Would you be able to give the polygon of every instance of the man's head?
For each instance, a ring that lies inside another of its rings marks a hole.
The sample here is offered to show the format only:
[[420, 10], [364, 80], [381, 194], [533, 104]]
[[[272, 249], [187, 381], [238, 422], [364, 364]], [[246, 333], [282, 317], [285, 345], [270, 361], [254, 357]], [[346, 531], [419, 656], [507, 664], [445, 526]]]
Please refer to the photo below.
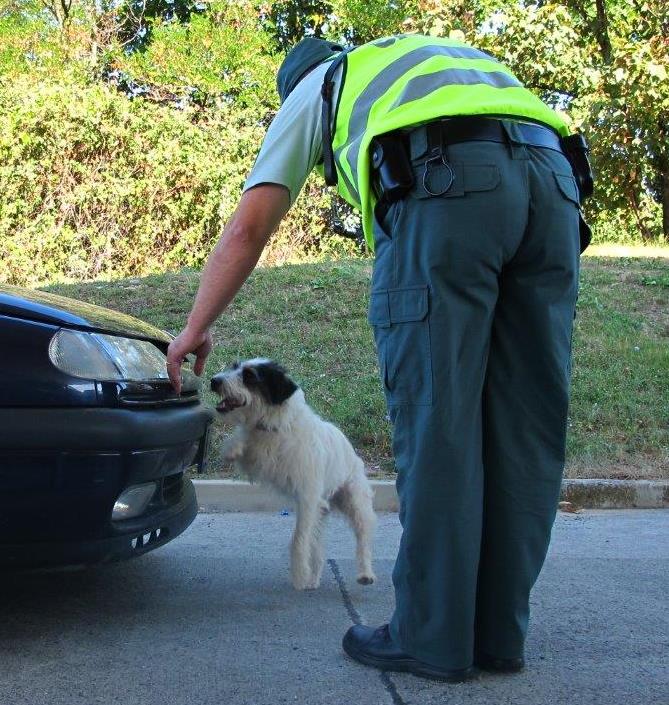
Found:
[[291, 49], [282, 63], [277, 76], [277, 89], [282, 105], [303, 76], [322, 62], [335, 56], [345, 49], [342, 46], [325, 40], [313, 38], [307, 38], [302, 40]]

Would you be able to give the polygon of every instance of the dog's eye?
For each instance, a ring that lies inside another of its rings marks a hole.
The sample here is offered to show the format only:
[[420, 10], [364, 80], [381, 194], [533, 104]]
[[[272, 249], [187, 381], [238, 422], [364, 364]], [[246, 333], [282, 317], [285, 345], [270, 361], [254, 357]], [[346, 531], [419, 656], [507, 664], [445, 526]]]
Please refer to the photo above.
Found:
[[242, 380], [244, 384], [248, 387], [256, 387], [259, 381], [258, 371], [252, 367], [244, 367], [242, 371]]
[[238, 370], [240, 367], [240, 363], [236, 361], [232, 365], [232, 369], [234, 370]]

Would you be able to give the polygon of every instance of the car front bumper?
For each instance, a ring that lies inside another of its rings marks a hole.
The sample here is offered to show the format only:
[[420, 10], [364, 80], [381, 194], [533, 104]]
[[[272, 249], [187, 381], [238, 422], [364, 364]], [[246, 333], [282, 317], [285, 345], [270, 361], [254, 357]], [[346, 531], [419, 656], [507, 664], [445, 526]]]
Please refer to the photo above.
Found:
[[0, 567], [4, 570], [15, 570], [87, 565], [112, 562], [139, 556], [165, 544], [183, 532], [193, 522], [198, 510], [195, 492], [192, 482], [186, 478], [181, 499], [176, 505], [129, 520], [114, 523], [107, 537], [94, 539], [13, 543], [0, 543]]
[[[74, 409], [0, 409], [0, 565], [19, 567], [57, 565], [115, 560], [140, 554], [162, 545], [183, 531], [192, 521], [197, 511], [194, 488], [184, 473], [189, 468], [202, 468], [207, 459], [209, 427], [214, 413], [200, 403], [161, 409], [141, 410], [98, 408]], [[144, 513], [133, 519], [112, 521], [112, 510], [117, 499], [127, 487], [149, 482], [156, 483], [156, 491]]]

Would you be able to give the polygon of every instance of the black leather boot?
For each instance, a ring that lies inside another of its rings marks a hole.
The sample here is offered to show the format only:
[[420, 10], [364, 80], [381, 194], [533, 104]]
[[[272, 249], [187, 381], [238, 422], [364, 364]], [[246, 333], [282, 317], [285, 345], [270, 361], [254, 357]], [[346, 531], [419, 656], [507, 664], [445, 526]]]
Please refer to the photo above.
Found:
[[497, 658], [478, 652], [475, 656], [474, 662], [477, 667], [483, 670], [500, 673], [513, 673], [521, 671], [525, 665], [523, 657], [515, 658]]
[[461, 682], [466, 680], [474, 674], [473, 667], [453, 670], [443, 669], [417, 660], [405, 653], [392, 641], [387, 624], [377, 628], [361, 625], [352, 626], [344, 636], [342, 646], [347, 655], [361, 663], [385, 671], [408, 672], [421, 677], [448, 682]]

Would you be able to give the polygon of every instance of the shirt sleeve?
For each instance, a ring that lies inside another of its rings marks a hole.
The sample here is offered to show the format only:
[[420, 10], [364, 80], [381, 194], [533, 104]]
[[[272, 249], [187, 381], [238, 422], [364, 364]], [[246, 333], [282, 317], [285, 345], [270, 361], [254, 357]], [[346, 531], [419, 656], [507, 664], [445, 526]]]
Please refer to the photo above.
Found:
[[299, 194], [310, 172], [322, 157], [321, 110], [321, 87], [328, 63], [317, 67], [301, 80], [282, 106], [269, 127], [257, 158], [243, 188], [244, 192], [260, 184], [267, 183], [283, 185], [289, 190], [291, 206]]

